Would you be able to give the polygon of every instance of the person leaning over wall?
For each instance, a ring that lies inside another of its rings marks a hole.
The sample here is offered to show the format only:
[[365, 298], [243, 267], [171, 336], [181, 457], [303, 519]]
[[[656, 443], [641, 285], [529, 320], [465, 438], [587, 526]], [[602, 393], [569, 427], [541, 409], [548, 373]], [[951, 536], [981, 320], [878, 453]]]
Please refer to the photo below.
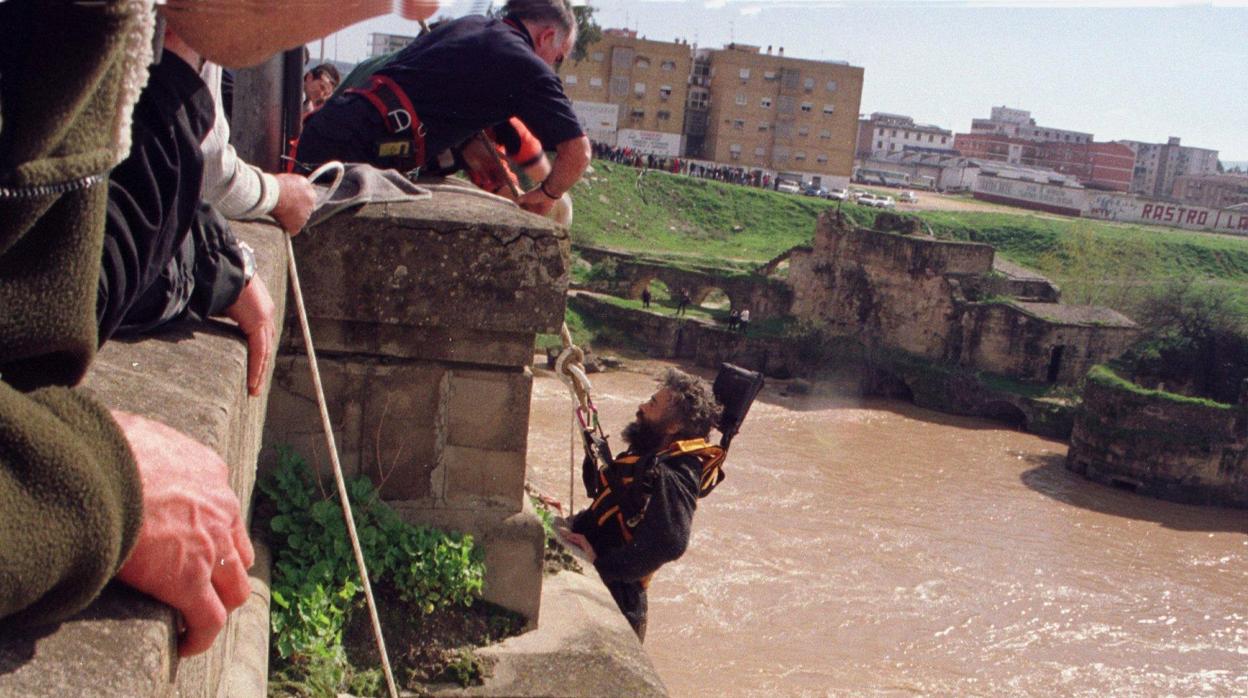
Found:
[[558, 156], [548, 177], [517, 200], [522, 208], [545, 216], [582, 175], [590, 159], [590, 146], [555, 71], [571, 51], [576, 39], [576, 20], [566, 0], [508, 0], [502, 20], [473, 16], [452, 20], [417, 38], [371, 77], [368, 88], [343, 91], [306, 119], [295, 159], [311, 167], [330, 160], [362, 162], [403, 171], [436, 169], [438, 155], [448, 149], [461, 147], [482, 130], [517, 116], [543, 144], [554, 146]]
[[[97, 348], [96, 304], [109, 170], [130, 151], [130, 112], [146, 80], [156, 18], [151, 0], [8, 0], [0, 3], [0, 309], [0, 492], [0, 622], [6, 629], [59, 622], [87, 606], [113, 577], [178, 609], [184, 624], [178, 651], [184, 656], [207, 650], [225, 622], [227, 611], [245, 602], [253, 554], [224, 462], [212, 450], [157, 421], [111, 410], [74, 387], [84, 377]], [[160, 8], [161, 16], [202, 55], [224, 65], [241, 66], [393, 8], [390, 0], [305, 0], [299, 4], [217, 0], [208, 11], [192, 0], [171, 0]], [[412, 17], [431, 14], [437, 3], [405, 2], [404, 9]]]

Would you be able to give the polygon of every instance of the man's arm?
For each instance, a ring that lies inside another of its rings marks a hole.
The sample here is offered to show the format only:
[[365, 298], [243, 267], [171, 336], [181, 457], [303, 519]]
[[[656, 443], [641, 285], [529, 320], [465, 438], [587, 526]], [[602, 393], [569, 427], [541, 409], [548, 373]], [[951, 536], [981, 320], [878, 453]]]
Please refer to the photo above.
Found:
[[589, 139], [584, 135], [560, 143], [556, 148], [557, 156], [549, 176], [536, 187], [523, 195], [518, 202], [525, 209], [545, 216], [557, 200], [577, 182], [590, 162], [592, 152]]
[[395, 10], [409, 20], [427, 19], [437, 10], [438, 0], [303, 0], [299, 2], [281, 2], [269, 0], [219, 0], [209, 3], [198, 0], [171, 0], [160, 9], [170, 27], [207, 59], [228, 67], [242, 67], [259, 63], [278, 51], [296, 47], [350, 25]]

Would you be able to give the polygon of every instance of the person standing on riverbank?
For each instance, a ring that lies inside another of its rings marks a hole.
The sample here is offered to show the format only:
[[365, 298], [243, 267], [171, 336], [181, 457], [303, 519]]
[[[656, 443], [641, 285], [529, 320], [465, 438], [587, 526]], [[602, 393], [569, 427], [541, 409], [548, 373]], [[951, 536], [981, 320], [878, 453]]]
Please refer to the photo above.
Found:
[[646, 590], [655, 572], [664, 564], [679, 559], [686, 549], [698, 500], [718, 482], [724, 450], [707, 442], [710, 429], [717, 424], [722, 410], [705, 381], [673, 368], [662, 376], [660, 389], [638, 407], [635, 420], [625, 428], [621, 436], [630, 447], [600, 471], [588, 455], [582, 478], [593, 503], [573, 517], [570, 530], [560, 531], [566, 541], [584, 550], [594, 564], [612, 596], [639, 638], [644, 641], [648, 604]]

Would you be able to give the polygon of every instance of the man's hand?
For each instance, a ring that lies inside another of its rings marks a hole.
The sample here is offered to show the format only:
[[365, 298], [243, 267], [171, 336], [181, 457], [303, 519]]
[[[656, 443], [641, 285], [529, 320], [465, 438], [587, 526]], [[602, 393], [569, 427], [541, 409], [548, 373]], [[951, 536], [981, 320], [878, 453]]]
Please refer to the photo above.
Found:
[[167, 604], [181, 613], [185, 628], [179, 640], [179, 655], [185, 657], [207, 651], [225, 624], [228, 612], [242, 605], [251, 593], [247, 572], [254, 561], [254, 552], [241, 516], [238, 499], [229, 486], [227, 466], [215, 452], [163, 423], [115, 410], [113, 415], [124, 433], [137, 462], [143, 489], [143, 519], [136, 543], [116, 579]]
[[422, 21], [434, 15], [439, 6], [438, 0], [396, 0], [396, 6], [395, 11], [406, 19], [414, 21]]
[[265, 285], [259, 276], [255, 276], [250, 281], [234, 304], [225, 310], [226, 316], [235, 321], [247, 337], [248, 355], [247, 385], [250, 396], [259, 396], [267, 365], [276, 341], [276, 331], [274, 319], [275, 307]]
[[275, 175], [279, 185], [278, 203], [270, 213], [273, 217], [290, 236], [296, 235], [303, 229], [314, 210], [316, 197], [316, 190], [307, 178], [294, 174], [284, 173]]
[[590, 563], [594, 562], [596, 558], [596, 554], [592, 546], [588, 540], [584, 535], [572, 532], [569, 528], [558, 527], [555, 529], [559, 537], [567, 543], [581, 549], [586, 555]]
[[540, 184], [539, 186], [523, 194], [517, 203], [525, 210], [543, 216], [547, 216], [553, 207], [557, 200], [551, 198], [541, 191]]

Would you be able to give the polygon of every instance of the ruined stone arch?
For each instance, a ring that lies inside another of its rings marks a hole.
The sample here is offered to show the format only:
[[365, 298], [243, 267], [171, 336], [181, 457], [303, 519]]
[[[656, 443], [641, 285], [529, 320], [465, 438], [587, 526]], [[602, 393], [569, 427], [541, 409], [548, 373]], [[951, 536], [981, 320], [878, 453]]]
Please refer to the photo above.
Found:
[[653, 280], [662, 280], [657, 273], [647, 273], [640, 276], [629, 286], [626, 297], [630, 299], [640, 299], [643, 291]]
[[982, 411], [981, 416], [996, 421], [1002, 422], [1014, 428], [1025, 431], [1027, 427], [1027, 416], [1019, 407], [1007, 401], [997, 400], [986, 404]]
[[693, 305], [698, 306], [703, 305], [713, 293], [717, 291], [723, 294], [728, 300], [728, 305], [724, 310], [741, 307], [737, 298], [724, 286], [712, 283], [697, 287], [691, 294], [690, 298]]

